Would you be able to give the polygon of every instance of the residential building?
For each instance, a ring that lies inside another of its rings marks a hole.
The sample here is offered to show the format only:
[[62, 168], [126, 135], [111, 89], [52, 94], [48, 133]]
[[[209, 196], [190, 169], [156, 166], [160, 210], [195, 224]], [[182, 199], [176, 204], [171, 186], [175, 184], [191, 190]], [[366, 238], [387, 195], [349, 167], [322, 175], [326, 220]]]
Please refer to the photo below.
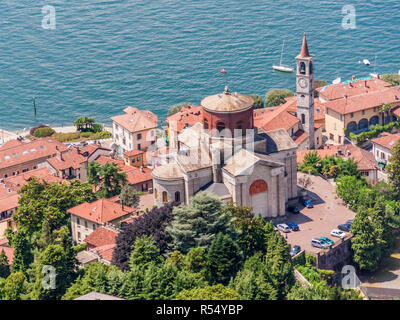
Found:
[[[331, 156], [340, 157], [344, 159], [353, 159], [357, 163], [357, 167], [361, 174], [363, 176], [367, 179], [369, 183], [374, 184], [378, 183], [378, 165], [375, 159], [371, 153], [365, 150], [353, 145], [347, 144], [349, 145], [326, 145], [324, 149], [316, 150], [320, 159]], [[298, 164], [302, 163], [306, 155], [313, 151], [307, 150], [297, 150], [297, 162]]]
[[158, 117], [150, 111], [146, 110], [142, 110], [132, 107], [128, 107], [124, 109], [125, 114], [112, 117], [111, 119], [113, 123], [112, 129], [113, 139], [113, 143], [112, 148], [117, 154], [122, 155], [124, 152], [134, 150], [147, 150], [147, 148], [156, 142], [156, 131], [158, 124]]
[[384, 132], [385, 133], [381, 133], [380, 137], [371, 140], [372, 144], [372, 153], [381, 169], [385, 171], [386, 165], [390, 163], [390, 158], [392, 155], [392, 149], [400, 139], [400, 133], [393, 134]]
[[77, 243], [82, 243], [93, 231], [102, 226], [108, 226], [111, 228], [119, 228], [120, 222], [135, 213], [135, 209], [127, 206], [125, 206], [118, 202], [114, 197], [113, 199], [100, 199], [90, 203], [86, 202], [69, 209], [67, 212], [71, 214], [71, 227], [73, 240]]
[[5, 178], [21, 174], [30, 170], [38, 169], [38, 164], [43, 162], [50, 158], [54, 157], [59, 153], [67, 152], [67, 146], [56, 140], [51, 138], [41, 138], [43, 139], [38, 139], [31, 142], [23, 142], [15, 140], [14, 143], [10, 141], [0, 148], [0, 178]]

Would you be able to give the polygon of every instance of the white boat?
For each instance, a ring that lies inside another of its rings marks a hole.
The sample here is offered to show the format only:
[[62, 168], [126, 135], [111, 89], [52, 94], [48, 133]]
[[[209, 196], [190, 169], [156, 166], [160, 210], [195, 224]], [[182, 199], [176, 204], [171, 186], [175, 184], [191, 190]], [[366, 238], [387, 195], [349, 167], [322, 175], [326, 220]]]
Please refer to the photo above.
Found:
[[337, 78], [331, 82], [333, 83], [331, 84], [340, 84], [341, 82], [341, 78], [339, 77]]
[[294, 71], [294, 69], [284, 65], [282, 65], [283, 54], [284, 48], [284, 40], [283, 42], [282, 49], [281, 53], [280, 64], [279, 66], [274, 65], [271, 67], [275, 70], [282, 72], [290, 73]]
[[368, 59], [364, 59], [363, 62], [365, 65], [369, 66], [371, 64], [369, 60]]

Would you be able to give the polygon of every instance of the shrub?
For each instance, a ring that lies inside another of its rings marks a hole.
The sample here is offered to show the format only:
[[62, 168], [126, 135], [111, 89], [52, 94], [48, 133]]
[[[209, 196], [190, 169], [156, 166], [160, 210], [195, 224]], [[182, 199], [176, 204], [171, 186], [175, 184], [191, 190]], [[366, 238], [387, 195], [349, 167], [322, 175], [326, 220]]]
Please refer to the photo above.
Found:
[[103, 130], [103, 126], [100, 124], [96, 123], [92, 125], [92, 132], [95, 133], [101, 132]]
[[88, 138], [93, 134], [90, 132], [81, 132], [80, 135], [81, 138]]
[[265, 102], [267, 107], [277, 106], [286, 102], [285, 97], [290, 97], [294, 95], [293, 91], [286, 89], [272, 89], [266, 93], [266, 98]]
[[55, 130], [49, 127], [42, 127], [37, 129], [33, 132], [33, 136], [37, 137], [38, 138], [46, 137], [51, 136], [55, 133]]
[[264, 108], [264, 101], [261, 96], [260, 96], [256, 94], [249, 94], [249, 96], [253, 98], [254, 102], [254, 109]]

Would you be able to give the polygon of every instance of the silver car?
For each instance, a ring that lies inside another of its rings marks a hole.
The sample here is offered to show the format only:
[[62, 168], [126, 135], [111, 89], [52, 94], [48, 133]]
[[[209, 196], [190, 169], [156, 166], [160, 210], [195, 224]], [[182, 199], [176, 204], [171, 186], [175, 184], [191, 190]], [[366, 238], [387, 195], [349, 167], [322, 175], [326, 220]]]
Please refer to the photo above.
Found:
[[278, 224], [277, 226], [278, 230], [279, 230], [283, 232], [287, 233], [291, 231], [291, 229], [287, 224], [283, 223], [284, 224]]

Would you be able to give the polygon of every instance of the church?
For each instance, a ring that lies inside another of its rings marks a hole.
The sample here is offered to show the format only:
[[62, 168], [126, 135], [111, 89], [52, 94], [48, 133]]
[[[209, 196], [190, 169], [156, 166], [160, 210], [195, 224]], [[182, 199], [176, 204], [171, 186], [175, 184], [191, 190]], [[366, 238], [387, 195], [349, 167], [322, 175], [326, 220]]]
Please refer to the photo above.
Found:
[[[288, 201], [297, 197], [297, 169], [296, 152], [298, 147], [286, 130], [278, 129], [268, 131], [254, 127], [254, 100], [249, 96], [230, 91], [227, 84], [224, 92], [204, 98], [201, 102], [201, 116], [198, 122], [179, 131], [174, 129], [174, 124], [169, 122], [170, 146], [169, 156], [164, 163], [153, 170], [153, 192], [155, 204], [161, 207], [165, 202], [178, 201], [188, 204], [193, 196], [201, 190], [217, 195], [224, 202], [232, 201], [235, 205], [252, 206], [254, 213], [269, 219], [278, 219], [285, 215]], [[297, 74], [297, 114], [303, 130], [310, 135], [308, 149], [314, 149], [314, 95], [313, 72], [313, 56], [309, 54], [306, 38], [304, 34], [301, 52], [296, 58]]]

